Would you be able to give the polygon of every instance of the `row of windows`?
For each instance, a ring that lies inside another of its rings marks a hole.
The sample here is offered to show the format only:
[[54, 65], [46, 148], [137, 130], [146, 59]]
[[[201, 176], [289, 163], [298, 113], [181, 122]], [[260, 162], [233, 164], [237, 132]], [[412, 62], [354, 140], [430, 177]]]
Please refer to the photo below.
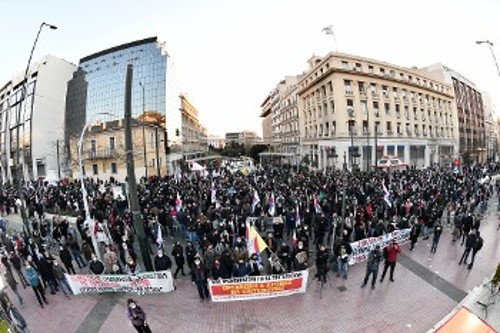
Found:
[[[393, 68], [388, 68], [377, 66], [370, 64], [363, 64], [360, 62], [351, 63], [345, 60], [341, 60], [341, 68], [345, 70], [351, 70], [357, 72], [362, 72], [381, 76], [387, 78], [397, 79], [429, 89], [432, 89], [441, 93], [450, 93], [449, 88], [437, 82], [402, 71], [397, 71]], [[305, 88], [316, 79], [320, 77], [330, 69], [330, 63], [326, 62], [325, 65], [319, 68], [313, 73], [301, 84], [301, 89]]]
[[[412, 127], [410, 123], [405, 123], [398, 122], [393, 125], [393, 122], [386, 122], [385, 131], [387, 136], [395, 134], [399, 135], [416, 136], [445, 137], [452, 137], [454, 132], [453, 127], [446, 127], [430, 126], [415, 124]], [[305, 128], [305, 137], [308, 138], [324, 137], [335, 136], [337, 133], [337, 125], [335, 120], [330, 124], [328, 121], [323, 124], [309, 126]], [[368, 121], [364, 120], [361, 123], [362, 127], [361, 127], [363, 134], [369, 134], [373, 132], [368, 126]], [[357, 135], [356, 122], [354, 120], [348, 124], [348, 133]], [[383, 135], [383, 130], [381, 127], [381, 122], [375, 122], [374, 127], [376, 130], [377, 135]]]

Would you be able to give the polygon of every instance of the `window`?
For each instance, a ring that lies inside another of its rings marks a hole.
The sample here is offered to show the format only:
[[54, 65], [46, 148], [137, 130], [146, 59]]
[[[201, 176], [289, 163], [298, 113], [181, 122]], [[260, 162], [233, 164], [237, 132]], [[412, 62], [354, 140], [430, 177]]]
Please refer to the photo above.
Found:
[[116, 174], [117, 172], [117, 164], [113, 162], [112, 164], [111, 162], [111, 172], [112, 174]]
[[335, 112], [335, 105], [333, 100], [331, 101], [330, 102], [332, 113], [333, 115]]
[[348, 80], [344, 80], [344, 85], [346, 94], [352, 94], [352, 81]]
[[361, 72], [362, 71], [361, 66], [361, 64], [360, 63], [356, 63], [355, 66], [355, 70], [359, 72]]
[[373, 104], [373, 110], [376, 117], [379, 117], [379, 103], [376, 101], [374, 101]]
[[361, 94], [363, 94], [367, 91], [364, 90], [366, 89], [365, 87], [365, 83], [360, 81], [359, 83], [358, 81], [358, 89]]
[[392, 124], [389, 120], [386, 124], [386, 128], [388, 133], [392, 133]]
[[342, 68], [346, 70], [350, 69], [349, 68], [348, 62], [346, 61], [342, 61], [341, 64], [342, 64]]
[[401, 123], [398, 122], [396, 128], [396, 130], [398, 134], [402, 134], [401, 127]]
[[369, 131], [368, 125], [368, 121], [367, 120], [363, 120], [362, 127], [363, 125], [363, 133], [368, 133]]
[[371, 66], [368, 66], [368, 71], [371, 75], [372, 74], [374, 73], [374, 69], [373, 66], [369, 65]]
[[332, 92], [333, 92], [333, 85], [331, 81], [329, 82], [328, 83], [329, 91]]
[[109, 147], [110, 151], [115, 151], [115, 137], [110, 137], [109, 140]]
[[390, 104], [388, 103], [384, 103], [385, 114], [386, 113], [388, 116], [390, 113]]
[[98, 166], [97, 164], [93, 164], [92, 166], [93, 170], [93, 174], [96, 175], [98, 175]]
[[85, 177], [86, 174], [85, 169], [85, 165], [82, 165], [82, 172]]
[[350, 117], [354, 117], [354, 113], [353, 100], [349, 99], [347, 101], [347, 108], [348, 116]]
[[384, 68], [380, 68], [380, 73], [381, 75], [385, 75], [385, 69]]

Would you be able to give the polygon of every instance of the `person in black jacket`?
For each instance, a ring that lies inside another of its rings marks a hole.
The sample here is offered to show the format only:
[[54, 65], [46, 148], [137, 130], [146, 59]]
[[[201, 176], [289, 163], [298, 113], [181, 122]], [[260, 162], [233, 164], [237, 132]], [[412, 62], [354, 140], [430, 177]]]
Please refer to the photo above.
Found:
[[70, 252], [67, 247], [68, 246], [60, 246], [60, 251], [59, 256], [64, 265], [66, 269], [69, 274], [76, 274], [72, 262], [72, 257]]
[[184, 267], [185, 260], [182, 246], [179, 241], [177, 241], [171, 253], [174, 258], [176, 265], [176, 270], [173, 276], [175, 280], [177, 278], [177, 274], [181, 271], [182, 275], [185, 276], [184, 269], [183, 265]]
[[201, 261], [199, 257], [196, 257], [192, 268], [192, 280], [196, 283], [198, 291], [201, 301], [210, 299], [210, 295], [208, 287], [208, 274], [207, 270], [204, 265]]
[[473, 246], [472, 247], [472, 258], [470, 263], [467, 268], [470, 270], [471, 269], [472, 269], [474, 263], [475, 257], [477, 253], [483, 246], [483, 240], [480, 234], [479, 229], [476, 233], [476, 240]]
[[45, 281], [45, 283], [49, 285], [50, 291], [51, 294], [55, 294], [57, 290], [57, 285], [55, 277], [53, 273], [53, 264], [51, 260], [48, 259], [46, 255], [42, 255], [44, 256], [41, 256], [37, 264], [38, 271], [41, 276], [43, 281]]
[[99, 275], [103, 274], [105, 269], [104, 264], [99, 260], [97, 258], [95, 254], [92, 254], [91, 260], [89, 265], [89, 269], [92, 274]]
[[410, 251], [414, 251], [414, 247], [418, 240], [421, 230], [421, 225], [419, 222], [415, 222], [411, 228], [410, 233], [410, 238], [411, 244]]
[[10, 254], [10, 261], [16, 272], [24, 288], [28, 287], [28, 283], [23, 273], [22, 272], [22, 264], [21, 259], [16, 253], [12, 252]]
[[187, 262], [187, 264], [190, 270], [192, 269], [194, 263], [195, 257], [197, 254], [197, 252], [192, 243], [188, 241], [185, 248], [185, 255]]
[[162, 271], [171, 269], [172, 265], [172, 261], [171, 260], [168, 256], [163, 253], [163, 250], [159, 250], [157, 256], [155, 256], [154, 261], [154, 265], [155, 271]]
[[462, 256], [459, 262], [459, 265], [463, 264], [461, 263], [467, 264], [467, 260], [470, 253], [476, 242], [477, 238], [475, 233], [473, 232], [475, 231], [471, 231], [467, 236], [465, 243], [465, 248]]
[[326, 283], [326, 279], [328, 270], [328, 262], [329, 254], [327, 250], [325, 245], [321, 244], [318, 251], [317, 250], [316, 258], [316, 262], [317, 272], [316, 276], [318, 280], [324, 282], [322, 283]]

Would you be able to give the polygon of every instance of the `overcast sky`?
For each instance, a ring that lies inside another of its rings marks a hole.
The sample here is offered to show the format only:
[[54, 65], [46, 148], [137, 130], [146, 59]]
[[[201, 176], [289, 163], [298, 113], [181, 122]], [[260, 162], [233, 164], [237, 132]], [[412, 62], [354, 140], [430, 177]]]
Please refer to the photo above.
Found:
[[159, 36], [165, 43], [171, 58], [170, 66], [172, 77], [167, 107], [179, 108], [178, 93], [185, 92], [200, 113], [201, 119], [211, 134], [223, 134], [230, 131], [253, 130], [261, 135], [260, 105], [270, 90], [286, 75], [298, 74], [307, 69], [306, 60], [314, 54], [323, 55], [335, 48], [333, 37], [320, 32], [323, 27], [333, 24], [339, 51], [369, 57], [408, 67], [429, 65], [440, 61], [473, 81], [482, 90], [488, 91], [496, 105], [500, 105], [500, 81], [490, 52], [486, 45], [477, 46], [474, 41], [486, 39], [498, 44], [493, 47], [500, 61], [500, 0], [457, 1], [449, 0], [391, 1], [333, 0], [197, 0], [70, 0], [0, 0], [1, 21], [0, 86], [16, 73], [24, 70], [39, 24], [44, 21], [59, 27], [56, 31], [44, 30], [34, 55], [35, 60], [49, 53], [77, 64], [81, 57], [117, 45], [146, 37]]

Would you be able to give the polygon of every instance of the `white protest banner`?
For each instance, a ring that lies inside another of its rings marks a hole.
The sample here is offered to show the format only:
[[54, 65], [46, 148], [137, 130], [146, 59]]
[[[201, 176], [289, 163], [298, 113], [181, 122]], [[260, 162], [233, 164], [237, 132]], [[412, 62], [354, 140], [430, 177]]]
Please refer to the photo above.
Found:
[[291, 295], [297, 293], [305, 293], [307, 284], [308, 274], [307, 270], [279, 275], [250, 276], [239, 278], [224, 279], [215, 281], [209, 280], [209, 289], [212, 297], [212, 301], [217, 302], [222, 302], [243, 300], [256, 299], [271, 298]]
[[366, 261], [368, 257], [369, 252], [373, 250], [378, 244], [381, 250], [390, 244], [394, 239], [399, 244], [407, 242], [409, 238], [411, 229], [402, 229], [400, 230], [396, 230], [390, 233], [377, 237], [372, 237], [360, 240], [356, 242], [350, 243], [352, 249], [352, 253], [349, 259], [349, 265], [352, 265]]
[[75, 295], [90, 293], [115, 292], [144, 293], [166, 293], [174, 290], [173, 280], [171, 271], [150, 272], [140, 273], [136, 275], [70, 275], [66, 274], [66, 278], [72, 290]]

